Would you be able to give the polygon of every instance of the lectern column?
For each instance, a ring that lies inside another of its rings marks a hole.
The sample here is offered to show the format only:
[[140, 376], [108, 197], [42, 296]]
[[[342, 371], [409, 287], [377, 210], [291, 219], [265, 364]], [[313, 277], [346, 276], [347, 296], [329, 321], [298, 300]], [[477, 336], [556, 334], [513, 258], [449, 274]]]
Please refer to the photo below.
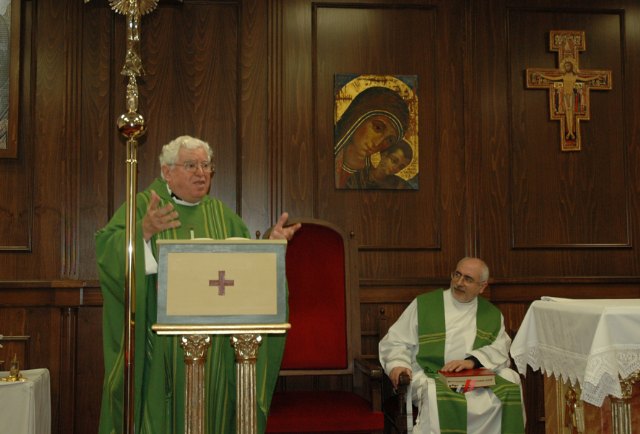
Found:
[[181, 337], [180, 343], [185, 353], [184, 359], [186, 371], [185, 399], [185, 434], [204, 434], [205, 408], [205, 392], [204, 369], [208, 349], [211, 343], [211, 337], [208, 335], [186, 335]]
[[236, 360], [236, 376], [237, 380], [236, 385], [237, 408], [236, 415], [236, 434], [253, 434], [257, 432], [257, 411], [256, 388], [256, 368], [257, 352], [262, 340], [261, 334], [242, 334], [231, 336], [231, 342], [235, 350]]

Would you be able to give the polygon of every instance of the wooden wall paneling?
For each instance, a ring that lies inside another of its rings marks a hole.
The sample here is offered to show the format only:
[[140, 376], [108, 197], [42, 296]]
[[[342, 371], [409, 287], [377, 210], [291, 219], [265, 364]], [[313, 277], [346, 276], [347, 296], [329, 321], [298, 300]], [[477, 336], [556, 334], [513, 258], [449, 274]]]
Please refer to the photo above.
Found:
[[[59, 377], [59, 342], [55, 333], [59, 330], [59, 324], [56, 320], [56, 310], [43, 306], [31, 306], [27, 303], [20, 303], [20, 290], [7, 291], [1, 290], [2, 302], [0, 306], [0, 332], [4, 335], [19, 335], [28, 337], [28, 344], [21, 349], [29, 352], [28, 354], [17, 352], [21, 370], [27, 369], [46, 368], [50, 371], [51, 381], [51, 403], [59, 403], [59, 385], [57, 381]], [[57, 425], [58, 411], [52, 409], [52, 425]], [[4, 363], [8, 370], [10, 360]], [[6, 306], [5, 303], [14, 304], [14, 306]]]
[[236, 187], [238, 191], [238, 211], [253, 234], [259, 231], [263, 231], [274, 223], [283, 209], [273, 202], [273, 173], [276, 165], [272, 157], [271, 141], [268, 126], [270, 118], [269, 81], [269, 59], [270, 51], [268, 32], [268, 6], [263, 2], [251, 0], [242, 3], [239, 29], [241, 53], [238, 66], [238, 135], [239, 139], [237, 147], [238, 172]]
[[[281, 205], [282, 195], [277, 192], [277, 186], [281, 185], [282, 164], [278, 164], [281, 159], [283, 146], [282, 133], [283, 118], [282, 103], [282, 88], [284, 84], [282, 78], [282, 42], [283, 27], [282, 22], [282, 4], [278, 2], [271, 2], [267, 12], [267, 37], [269, 58], [267, 64], [267, 90], [268, 94], [267, 105], [267, 115], [269, 119], [267, 130], [269, 176], [268, 186], [269, 190], [269, 206], [271, 210], [282, 209]], [[298, 217], [293, 210], [289, 209], [290, 215]], [[263, 232], [268, 229], [264, 228]]]
[[74, 425], [76, 433], [94, 433], [98, 432], [104, 370], [103, 365], [102, 328], [102, 308], [88, 301], [86, 306], [79, 308], [77, 312], [77, 327], [75, 385], [75, 418]]
[[65, 64], [65, 89], [62, 107], [65, 128], [61, 132], [60, 136], [62, 155], [61, 179], [66, 180], [62, 185], [63, 198], [61, 213], [62, 222], [61, 229], [61, 241], [62, 245], [61, 270], [52, 278], [61, 278], [66, 279], [77, 278], [78, 274], [79, 248], [81, 243], [79, 238], [80, 206], [81, 166], [83, 162], [80, 158], [81, 148], [81, 113], [79, 109], [81, 102], [81, 86], [82, 66], [81, 62], [82, 48], [81, 40], [78, 36], [81, 30], [83, 3], [65, 3], [64, 15], [65, 23], [63, 32], [65, 39], [64, 44], [66, 51], [64, 58]]
[[362, 357], [367, 358], [378, 359], [378, 343], [382, 336], [380, 336], [380, 323], [384, 324], [384, 316], [385, 308], [376, 304], [360, 304], [360, 326], [361, 338], [360, 336], [361, 353]]
[[270, 175], [273, 168], [270, 158], [271, 153], [268, 128], [269, 124], [269, 38], [268, 3], [258, 0], [242, 2], [240, 9], [239, 31], [238, 86], [238, 141], [237, 156], [239, 176], [237, 180], [238, 200], [238, 210], [254, 237], [256, 230], [262, 232], [276, 222], [282, 208], [275, 206], [270, 211], [271, 193]]
[[25, 334], [25, 329], [26, 313], [24, 309], [14, 310], [10, 310], [2, 308], [0, 311], [0, 343], [2, 347], [0, 350], [0, 370], [9, 371], [14, 356], [18, 360], [20, 369], [30, 369], [30, 361], [29, 359], [32, 336]]
[[66, 58], [66, 35], [69, 24], [66, 5], [51, 1], [39, 1], [34, 6], [37, 25], [37, 30], [34, 35], [34, 47], [37, 64], [35, 71], [35, 108], [37, 115], [33, 118], [34, 144], [33, 164], [30, 168], [34, 174], [34, 207], [33, 254], [29, 258], [28, 267], [22, 277], [38, 275], [40, 279], [54, 279], [61, 276], [65, 244], [63, 240], [65, 224], [64, 217], [66, 202], [65, 187], [74, 180], [65, 176], [65, 160], [69, 157], [67, 150], [70, 145], [65, 134], [70, 107], [68, 101], [68, 62]]
[[[374, 249], [382, 244], [378, 234], [382, 232], [388, 235], [386, 243], [400, 247], [406, 245], [408, 232], [414, 232], [417, 225], [407, 224], [406, 206], [415, 206], [418, 194], [424, 198], [429, 189], [424, 188], [426, 170], [421, 175], [422, 189], [417, 192], [386, 192], [337, 190], [334, 185], [334, 96], [335, 74], [405, 74], [418, 75], [418, 85], [422, 92], [420, 102], [427, 99], [433, 88], [433, 75], [421, 74], [425, 68], [418, 68], [409, 54], [425, 56], [426, 63], [431, 65], [433, 58], [433, 8], [394, 9], [384, 4], [352, 5], [316, 4], [314, 10], [314, 70], [315, 108], [316, 152], [318, 156], [318, 185], [317, 210], [326, 218], [338, 222], [347, 230], [354, 233], [361, 251], [365, 246]], [[416, 46], [414, 52], [401, 44], [403, 37], [412, 35], [416, 27], [427, 31], [422, 42]], [[425, 242], [433, 247], [433, 238], [415, 236], [409, 243], [421, 245]], [[418, 131], [424, 131], [425, 139], [420, 141], [420, 150], [428, 154], [427, 128], [422, 129]], [[429, 117], [429, 111], [419, 111], [419, 119], [425, 126]], [[359, 270], [361, 276], [368, 275], [367, 264], [361, 260]], [[386, 224], [392, 215], [396, 224]], [[376, 28], [376, 32], [370, 32], [365, 29]], [[427, 107], [423, 103], [419, 109]]]
[[633, 251], [637, 253], [631, 256], [630, 267], [633, 275], [640, 275], [640, 254], [637, 254], [638, 247], [637, 238], [640, 233], [640, 220], [639, 216], [640, 212], [640, 116], [637, 112], [640, 108], [636, 102], [640, 96], [640, 81], [636, 77], [635, 71], [640, 67], [640, 58], [637, 54], [640, 50], [640, 6], [635, 2], [630, 2], [625, 5], [624, 33], [625, 37], [624, 48], [624, 61], [625, 93], [629, 96], [624, 98], [625, 104], [623, 111], [626, 115], [624, 119], [627, 133], [625, 140], [628, 144], [628, 160], [629, 164], [628, 171], [630, 175], [628, 182], [628, 189], [629, 201], [632, 219], [632, 231]]
[[[61, 310], [52, 303], [42, 302], [44, 303], [29, 308], [29, 333], [34, 335], [34, 343], [38, 344], [33, 350], [32, 368], [47, 368], [50, 373], [51, 407], [51, 414], [52, 430], [56, 432], [54, 427], [58, 427], [61, 420], [68, 420], [60, 411], [65, 409], [61, 396], [61, 391], [65, 388], [64, 384], [74, 382], [73, 378], [66, 376], [71, 373], [66, 369], [62, 359], [62, 333], [65, 325], [62, 320]], [[38, 288], [33, 288], [32, 293], [33, 297], [40, 297], [46, 289]], [[19, 299], [23, 290], [17, 288], [10, 297]], [[28, 306], [29, 302], [25, 300], [24, 304]], [[60, 433], [65, 431], [56, 431]]]
[[[637, 193], [631, 188], [633, 176], [629, 171], [629, 153], [633, 146], [626, 138], [625, 125], [628, 120], [615, 114], [633, 112], [626, 109], [624, 64], [625, 28], [623, 9], [598, 8], [592, 5], [574, 8], [546, 4], [536, 7], [496, 2], [489, 9], [483, 5], [472, 12], [477, 25], [493, 20], [506, 24], [494, 26], [500, 32], [504, 29], [505, 35], [474, 33], [477, 49], [473, 64], [479, 78], [474, 84], [472, 108], [492, 104], [493, 110], [484, 110], [472, 129], [483, 137], [481, 199], [478, 210], [481, 253], [489, 263], [493, 275], [526, 278], [530, 276], [637, 276], [637, 257], [632, 247], [631, 236], [637, 229]], [[548, 30], [586, 28], [587, 50], [580, 54], [582, 68], [612, 69], [614, 77], [613, 91], [591, 92], [592, 114], [590, 122], [582, 122], [583, 150], [578, 152], [560, 152], [558, 121], [549, 121], [549, 101], [545, 92], [523, 87], [524, 68], [528, 66], [554, 66], [555, 56], [548, 49]]]
[[[595, 278], [543, 278], [533, 277], [526, 280], [521, 278], [507, 279], [497, 279], [491, 282], [491, 300], [497, 303], [529, 303], [544, 296], [558, 296], [568, 298], [582, 298], [587, 299], [608, 298], [615, 299], [640, 298], [640, 278], [635, 276], [626, 278], [607, 277]], [[519, 321], [511, 325], [519, 325]]]
[[[139, 190], [145, 189], [160, 173], [160, 166], [157, 158], [162, 146], [179, 135], [187, 134], [202, 138], [212, 146], [216, 161], [216, 173], [212, 183], [212, 194], [222, 200], [233, 209], [239, 209], [237, 193], [238, 159], [238, 114], [239, 88], [238, 63], [239, 31], [238, 27], [240, 3], [195, 2], [161, 5], [154, 11], [142, 18], [141, 55], [146, 74], [140, 81], [140, 112], [147, 121], [147, 132], [138, 150]], [[124, 200], [125, 186], [124, 167], [124, 149], [119, 138], [114, 145], [114, 206], [119, 206]], [[115, 109], [118, 117], [125, 108], [125, 78], [115, 79]], [[116, 40], [123, 40], [122, 45], [116, 45], [115, 58], [124, 61], [125, 45], [124, 20], [116, 21]], [[119, 66], [113, 73], [120, 74]]]
[[3, 313], [0, 319], [0, 334], [4, 336], [29, 336], [25, 334], [26, 311], [24, 309], [14, 310], [9, 310], [3, 309]]
[[[22, 2], [22, 43], [19, 147], [18, 152], [19, 158], [6, 174], [14, 177], [9, 179], [6, 185], [11, 188], [14, 200], [7, 203], [20, 207], [14, 212], [2, 213], [9, 220], [1, 226], [12, 229], [4, 244], [10, 250], [24, 250], [30, 253], [19, 256], [11, 255], [14, 265], [9, 262], [4, 270], [14, 272], [6, 278], [19, 278], [36, 275], [51, 278], [69, 272], [60, 270], [66, 266], [73, 271], [76, 240], [73, 233], [76, 213], [78, 192], [74, 185], [77, 162], [76, 152], [77, 140], [70, 139], [72, 134], [67, 136], [69, 120], [75, 116], [74, 74], [68, 72], [76, 59], [73, 45], [66, 51], [69, 35], [73, 30], [72, 21], [77, 19], [74, 8], [67, 9], [63, 3], [46, 2]], [[38, 32], [34, 31], [34, 21], [38, 26]], [[65, 188], [60, 188], [59, 183], [62, 179]], [[68, 249], [63, 240], [70, 242]]]
[[510, 258], [503, 253], [505, 249], [502, 231], [509, 227], [509, 219], [505, 212], [508, 208], [509, 196], [507, 185], [509, 169], [509, 152], [505, 114], [506, 106], [504, 85], [508, 80], [504, 69], [505, 62], [504, 58], [505, 22], [504, 2], [499, 1], [485, 2], [473, 1], [470, 4], [470, 35], [467, 51], [467, 61], [471, 63], [471, 71], [466, 82], [467, 94], [466, 110], [467, 128], [465, 139], [471, 148], [475, 143], [475, 152], [470, 159], [470, 167], [476, 166], [480, 168], [476, 183], [471, 185], [469, 197], [472, 206], [475, 224], [473, 238], [475, 242], [474, 254], [483, 257], [494, 276], [496, 271], [504, 273], [507, 266], [497, 261], [505, 262]]
[[[624, 138], [623, 100], [622, 47], [622, 11], [587, 11], [579, 14], [560, 10], [523, 10], [513, 9], [508, 12], [510, 83], [512, 156], [511, 160], [512, 238], [513, 248], [519, 249], [588, 247], [630, 247], [629, 209], [626, 192], [626, 146]], [[560, 122], [549, 120], [549, 94], [547, 90], [525, 89], [523, 68], [557, 68], [557, 53], [549, 51], [549, 30], [570, 29], [585, 30], [586, 50], [579, 54], [580, 69], [611, 69], [614, 82], [613, 90], [590, 91], [591, 107], [591, 120], [578, 123], [582, 138], [582, 151], [562, 152], [560, 148]], [[515, 47], [528, 47], [519, 51]]]
[[[317, 161], [316, 212], [324, 218], [337, 223], [353, 234], [360, 247], [360, 274], [362, 278], [416, 277], [426, 274], [443, 276], [449, 268], [447, 257], [454, 258], [462, 254], [464, 232], [453, 230], [456, 223], [460, 226], [464, 207], [463, 167], [464, 160], [462, 106], [463, 98], [450, 98], [451, 93], [462, 92], [462, 64], [458, 60], [461, 47], [450, 35], [460, 31], [456, 25], [462, 13], [458, 2], [444, 2], [437, 5], [355, 4], [315, 3], [312, 26], [314, 42], [313, 77], [315, 125], [314, 133]], [[420, 186], [418, 191], [361, 191], [337, 190], [334, 186], [333, 128], [334, 124], [334, 77], [336, 73], [418, 75], [419, 116]]]
[[29, 337], [28, 365], [24, 369], [46, 368], [50, 371], [52, 434], [96, 432], [102, 386], [102, 350], [100, 306], [102, 302], [97, 282], [71, 281], [0, 281], [0, 333], [7, 335], [21, 335]]
[[124, 101], [115, 101], [112, 91], [114, 87], [122, 84], [119, 74], [115, 83], [110, 74], [115, 71], [119, 72], [122, 65], [122, 59], [111, 59], [115, 44], [124, 44], [123, 40], [115, 41], [114, 32], [115, 20], [123, 17], [117, 15], [103, 2], [93, 0], [83, 5], [81, 18], [82, 22], [77, 24], [80, 33], [81, 55], [79, 60], [81, 64], [78, 80], [81, 94], [79, 105], [79, 125], [74, 126], [78, 128], [80, 148], [77, 150], [79, 157], [78, 177], [80, 182], [78, 212], [80, 217], [77, 223], [76, 233], [79, 241], [78, 252], [78, 279], [97, 279], [97, 273], [94, 234], [97, 230], [105, 225], [113, 212], [113, 168], [116, 163], [111, 159], [111, 148], [118, 141], [118, 135], [115, 118], [117, 113], [113, 106], [122, 109]]
[[66, 380], [59, 383], [59, 399], [55, 404], [52, 400], [52, 405], [58, 405], [58, 413], [60, 416], [58, 426], [59, 432], [65, 432], [74, 433], [76, 417], [75, 393], [77, 385], [77, 326], [77, 322], [78, 308], [73, 308], [65, 307], [60, 309], [60, 339], [59, 343], [60, 349], [60, 377]]
[[18, 364], [18, 368], [21, 370], [29, 369], [29, 349], [31, 337], [29, 336], [20, 336], [0, 335], [0, 357], [0, 371], [10, 371], [15, 360]]
[[[272, 208], [287, 210], [292, 216], [301, 217], [320, 218], [315, 209], [315, 199], [318, 193], [317, 174], [317, 157], [315, 142], [314, 120], [316, 115], [313, 109], [312, 66], [313, 50], [311, 25], [312, 21], [312, 7], [308, 0], [284, 0], [272, 2], [271, 49], [273, 53], [270, 74], [270, 99], [272, 103], [272, 127], [270, 133], [270, 139], [272, 143], [273, 175], [273, 189]], [[336, 221], [331, 221], [343, 229]]]
[[33, 17], [34, 10], [32, 2], [21, 2], [21, 47], [20, 70], [21, 98], [19, 104], [18, 146], [16, 159], [0, 159], [0, 184], [5, 193], [0, 208], [0, 259], [4, 265], [0, 270], [0, 276], [9, 279], [17, 278], [22, 273], [24, 255], [29, 255], [32, 247], [34, 215], [33, 202], [34, 175], [31, 149], [33, 133], [32, 122], [32, 70], [32, 39]]

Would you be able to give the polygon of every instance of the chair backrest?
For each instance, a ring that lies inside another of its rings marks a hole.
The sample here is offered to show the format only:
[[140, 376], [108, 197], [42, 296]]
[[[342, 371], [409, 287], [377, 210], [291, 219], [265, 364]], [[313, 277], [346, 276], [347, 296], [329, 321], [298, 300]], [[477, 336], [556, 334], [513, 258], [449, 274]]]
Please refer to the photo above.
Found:
[[311, 219], [302, 219], [291, 223], [301, 222], [302, 226], [288, 243], [286, 255], [286, 268], [289, 296], [289, 320], [291, 327], [288, 333], [280, 375], [335, 374], [348, 373], [352, 371], [352, 361], [359, 348], [355, 325], [359, 325], [359, 308], [357, 304], [357, 284], [354, 289], [354, 274], [352, 268], [353, 247], [349, 239], [345, 237], [340, 229], [326, 221]]

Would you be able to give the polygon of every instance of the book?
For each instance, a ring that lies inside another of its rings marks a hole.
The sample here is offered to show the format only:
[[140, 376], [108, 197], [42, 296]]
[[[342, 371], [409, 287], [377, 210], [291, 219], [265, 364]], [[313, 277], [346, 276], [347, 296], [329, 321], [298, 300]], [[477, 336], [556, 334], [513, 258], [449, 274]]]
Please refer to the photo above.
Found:
[[495, 385], [495, 373], [489, 369], [483, 368], [478, 368], [476, 369], [469, 369], [456, 372], [448, 372], [438, 371], [439, 376], [445, 383], [449, 387], [455, 389], [460, 388], [464, 388], [467, 390], [472, 390], [473, 388], [490, 386]]

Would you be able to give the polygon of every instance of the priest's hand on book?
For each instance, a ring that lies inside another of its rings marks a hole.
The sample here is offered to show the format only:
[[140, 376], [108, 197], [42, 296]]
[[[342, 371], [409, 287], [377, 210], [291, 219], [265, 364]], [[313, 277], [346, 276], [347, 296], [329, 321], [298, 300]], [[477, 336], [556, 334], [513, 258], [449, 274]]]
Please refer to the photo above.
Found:
[[444, 365], [441, 369], [441, 371], [446, 372], [459, 372], [465, 369], [473, 369], [475, 366], [474, 361], [467, 359], [463, 360], [453, 360], [446, 363]]
[[495, 373], [489, 369], [483, 368], [477, 368], [475, 369], [466, 369], [458, 372], [448, 371], [450, 372], [440, 371], [438, 374], [440, 379], [449, 387], [459, 392], [465, 393], [479, 387], [491, 386], [495, 385]]

